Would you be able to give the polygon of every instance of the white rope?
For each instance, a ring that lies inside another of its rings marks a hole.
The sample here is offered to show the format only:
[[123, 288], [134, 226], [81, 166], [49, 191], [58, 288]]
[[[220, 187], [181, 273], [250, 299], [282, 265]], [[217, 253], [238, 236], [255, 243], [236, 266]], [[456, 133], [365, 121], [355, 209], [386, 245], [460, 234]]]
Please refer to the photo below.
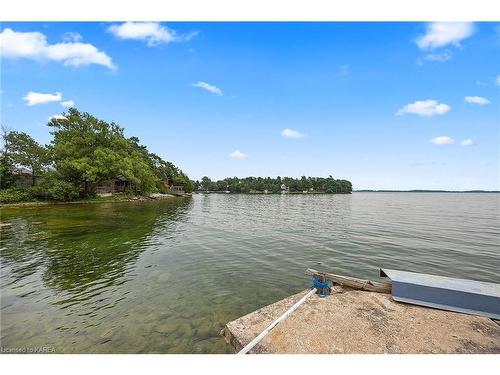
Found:
[[298, 301], [290, 308], [278, 318], [274, 321], [261, 333], [248, 344], [241, 350], [236, 354], [246, 354], [266, 336], [267, 336], [272, 329], [280, 322], [286, 318], [289, 315], [299, 306], [311, 295], [318, 290], [314, 288], [310, 291]]

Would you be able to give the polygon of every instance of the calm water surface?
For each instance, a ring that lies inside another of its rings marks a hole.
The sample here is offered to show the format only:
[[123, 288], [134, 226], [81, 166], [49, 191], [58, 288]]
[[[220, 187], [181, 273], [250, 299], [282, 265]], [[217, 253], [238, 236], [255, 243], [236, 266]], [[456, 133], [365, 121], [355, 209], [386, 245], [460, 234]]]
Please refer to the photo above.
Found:
[[12, 224], [2, 228], [0, 243], [1, 259], [1, 346], [5, 348], [51, 346], [58, 353], [222, 353], [231, 351], [217, 334], [226, 322], [308, 287], [309, 281], [303, 274], [307, 266], [354, 276], [376, 278], [379, 266], [500, 283], [500, 194], [408, 193], [355, 193], [351, 195], [196, 195], [191, 198], [156, 202], [74, 205], [0, 210], [2, 223]]

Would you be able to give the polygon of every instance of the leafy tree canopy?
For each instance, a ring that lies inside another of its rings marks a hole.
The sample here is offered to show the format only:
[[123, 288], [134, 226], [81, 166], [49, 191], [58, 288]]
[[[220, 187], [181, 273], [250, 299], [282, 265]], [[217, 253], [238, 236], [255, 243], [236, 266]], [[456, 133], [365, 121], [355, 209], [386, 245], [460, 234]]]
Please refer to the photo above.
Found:
[[50, 161], [50, 153], [48, 149], [37, 142], [30, 136], [24, 132], [6, 131], [2, 134], [4, 145], [4, 149], [2, 153], [2, 160], [3, 168], [11, 168], [15, 165], [30, 169], [32, 176], [32, 185], [35, 185], [35, 176], [41, 175]]
[[260, 177], [251, 177], [239, 178], [235, 177], [217, 181], [212, 181], [209, 177], [205, 176], [200, 180], [195, 182], [195, 190], [204, 191], [228, 191], [234, 193], [243, 193], [262, 192], [266, 191], [270, 193], [289, 192], [302, 192], [306, 191], [312, 193], [352, 193], [352, 185], [350, 181], [339, 179], [335, 179], [331, 176], [326, 178], [322, 177], [308, 177], [302, 176], [301, 178], [281, 177], [274, 178], [268, 177], [264, 178]]
[[[108, 123], [86, 112], [81, 112], [72, 107], [63, 116], [51, 119], [48, 124], [52, 131], [53, 139], [49, 145], [42, 146], [26, 133], [11, 131], [3, 133], [4, 146], [0, 160], [0, 173], [6, 178], [10, 178], [15, 165], [25, 166], [33, 172], [33, 186], [35, 182], [35, 175], [44, 175], [46, 181], [41, 181], [41, 186], [54, 191], [53, 195], [69, 200], [94, 194], [98, 185], [107, 180], [119, 177], [125, 178], [129, 183], [130, 189], [137, 193], [146, 193], [167, 190], [167, 182], [183, 186], [185, 191], [189, 192], [193, 190], [194, 186], [187, 176], [173, 164], [148, 151], [145, 145], [141, 145], [137, 137], [126, 138], [123, 129], [114, 122]], [[12, 182], [2, 183], [2, 188], [8, 188]], [[42, 194], [42, 188], [32, 189], [38, 194]]]

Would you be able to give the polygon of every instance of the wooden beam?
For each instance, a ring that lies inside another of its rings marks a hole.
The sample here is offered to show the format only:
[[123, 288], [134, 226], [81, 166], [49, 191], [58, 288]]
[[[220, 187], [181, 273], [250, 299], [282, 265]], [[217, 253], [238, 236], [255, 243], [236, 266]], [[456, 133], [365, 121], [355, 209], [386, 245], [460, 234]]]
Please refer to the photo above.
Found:
[[307, 275], [314, 276], [317, 278], [323, 278], [328, 281], [329, 281], [354, 289], [364, 290], [369, 291], [383, 293], [391, 293], [392, 290], [392, 286], [390, 282], [380, 282], [362, 279], [346, 276], [337, 275], [329, 273], [319, 271], [308, 268], [305, 273]]

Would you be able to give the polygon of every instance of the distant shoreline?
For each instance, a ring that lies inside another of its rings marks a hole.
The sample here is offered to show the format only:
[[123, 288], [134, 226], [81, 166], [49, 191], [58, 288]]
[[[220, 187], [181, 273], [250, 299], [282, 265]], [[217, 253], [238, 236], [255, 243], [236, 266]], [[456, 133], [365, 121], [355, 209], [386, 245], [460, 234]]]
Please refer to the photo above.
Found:
[[361, 190], [353, 190], [353, 194], [355, 192], [376, 192], [374, 193], [381, 192], [397, 192], [418, 193], [500, 193], [500, 191], [496, 190], [467, 190], [463, 191], [441, 190], [374, 190], [365, 189]]
[[284, 192], [265, 192], [261, 191], [243, 192], [219, 191], [195, 191], [192, 193], [199, 194], [221, 194], [244, 195], [308, 195], [344, 195], [353, 193], [351, 192], [334, 192], [312, 191], [302, 192], [304, 191]]
[[80, 204], [91, 204], [114, 203], [146, 202], [151, 202], [165, 200], [165, 199], [180, 198], [191, 196], [191, 194], [186, 194], [182, 196], [167, 194], [161, 194], [154, 196], [118, 196], [99, 198], [86, 199], [70, 201], [29, 201], [10, 203], [0, 203], [0, 209], [5, 208], [29, 208], [45, 206], [71, 205]]
[[[364, 189], [360, 190], [354, 190], [348, 193], [343, 193], [339, 192], [331, 193], [319, 191], [315, 191], [301, 192], [303, 191], [289, 192], [282, 195], [289, 195], [287, 194], [296, 195], [308, 195], [327, 195], [348, 194], [362, 192], [385, 193], [399, 192], [412, 193], [500, 193], [500, 191], [496, 190], [467, 190], [463, 191], [441, 190], [375, 190]], [[234, 194], [243, 195], [279, 195], [282, 193], [266, 192], [259, 191], [253, 192], [237, 192], [215, 191], [194, 191], [193, 194], [229, 194], [236, 195]]]

